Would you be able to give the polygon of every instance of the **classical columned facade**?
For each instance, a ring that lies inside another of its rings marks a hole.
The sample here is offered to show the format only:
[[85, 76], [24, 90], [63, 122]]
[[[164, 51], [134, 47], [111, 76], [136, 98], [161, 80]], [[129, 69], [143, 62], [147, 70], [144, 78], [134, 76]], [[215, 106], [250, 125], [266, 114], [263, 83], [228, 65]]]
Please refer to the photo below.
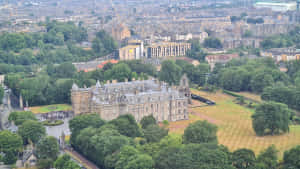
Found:
[[191, 44], [189, 43], [182, 43], [168, 42], [164, 42], [166, 43], [162, 43], [154, 44], [148, 47], [148, 57], [153, 58], [160, 58], [178, 56], [183, 56], [185, 55], [187, 50], [191, 49]]

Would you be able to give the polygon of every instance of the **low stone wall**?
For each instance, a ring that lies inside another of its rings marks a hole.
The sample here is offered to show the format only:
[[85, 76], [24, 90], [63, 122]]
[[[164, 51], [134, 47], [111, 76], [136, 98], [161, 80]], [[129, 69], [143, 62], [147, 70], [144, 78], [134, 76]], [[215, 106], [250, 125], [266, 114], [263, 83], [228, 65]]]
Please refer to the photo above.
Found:
[[38, 114], [38, 118], [42, 121], [47, 120], [61, 120], [67, 118], [72, 118], [74, 115], [73, 111], [54, 111], [46, 113]]

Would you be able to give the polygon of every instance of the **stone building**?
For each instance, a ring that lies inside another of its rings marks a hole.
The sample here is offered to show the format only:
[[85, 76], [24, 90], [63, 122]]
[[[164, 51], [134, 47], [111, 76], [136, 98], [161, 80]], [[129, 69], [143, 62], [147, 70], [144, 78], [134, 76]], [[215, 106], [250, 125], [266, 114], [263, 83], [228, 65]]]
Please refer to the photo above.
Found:
[[109, 83], [102, 86], [98, 81], [95, 86], [88, 88], [80, 88], [74, 83], [71, 90], [71, 95], [72, 107], [75, 115], [90, 113], [97, 113], [105, 120], [111, 120], [116, 118], [120, 115], [127, 114], [132, 114], [138, 122], [145, 116], [153, 115], [159, 123], [165, 120], [174, 121], [188, 119], [188, 104], [190, 101], [190, 93], [187, 76], [185, 74], [181, 80], [179, 86], [175, 87], [174, 86], [170, 87], [165, 83], [154, 79], [150, 80], [140, 80], [128, 82], [114, 83]]
[[131, 37], [131, 33], [129, 29], [124, 25], [122, 24], [121, 24], [114, 26], [112, 29], [112, 36], [115, 40], [120, 41], [121, 41], [127, 38]]
[[191, 44], [189, 43], [184, 43], [166, 42], [162, 42], [160, 43], [156, 43], [149, 46], [148, 45], [147, 52], [147, 57], [150, 58], [163, 58], [177, 56], [185, 56], [187, 50], [191, 49]]
[[144, 46], [142, 41], [136, 40], [130, 40], [129, 42], [128, 40], [128, 45], [119, 49], [118, 51], [119, 59], [122, 60], [127, 60], [142, 59], [144, 55]]

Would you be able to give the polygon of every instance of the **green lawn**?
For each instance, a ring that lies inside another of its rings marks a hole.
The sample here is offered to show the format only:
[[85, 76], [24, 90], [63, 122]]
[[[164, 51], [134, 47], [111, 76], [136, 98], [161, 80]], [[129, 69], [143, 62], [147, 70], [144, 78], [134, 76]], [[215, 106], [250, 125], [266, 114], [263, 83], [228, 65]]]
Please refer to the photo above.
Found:
[[35, 113], [33, 114], [43, 113], [47, 113], [53, 111], [67, 111], [72, 110], [72, 107], [70, 105], [64, 104], [55, 104], [53, 105], [39, 106], [31, 107], [29, 108], [31, 112]]
[[300, 144], [300, 125], [295, 126], [295, 125], [290, 126], [290, 132], [282, 135], [276, 136], [270, 136], [260, 137], [256, 136], [252, 128], [252, 123], [251, 116], [255, 110], [247, 108], [234, 103], [234, 97], [224, 94], [220, 92], [214, 93], [208, 93], [200, 91], [192, 90], [192, 92], [212, 100], [216, 102], [216, 106], [200, 107], [194, 108], [190, 108], [188, 112], [192, 112], [189, 120], [180, 121], [174, 122], [170, 122], [169, 128], [171, 133], [175, 133], [182, 134], [189, 123], [193, 122], [197, 120], [206, 120], [217, 125], [218, 127], [218, 139], [219, 143], [225, 145], [232, 151], [241, 148], [248, 148], [253, 150], [257, 154], [269, 146], [274, 144], [279, 151], [281, 158], [284, 151], [293, 147]]

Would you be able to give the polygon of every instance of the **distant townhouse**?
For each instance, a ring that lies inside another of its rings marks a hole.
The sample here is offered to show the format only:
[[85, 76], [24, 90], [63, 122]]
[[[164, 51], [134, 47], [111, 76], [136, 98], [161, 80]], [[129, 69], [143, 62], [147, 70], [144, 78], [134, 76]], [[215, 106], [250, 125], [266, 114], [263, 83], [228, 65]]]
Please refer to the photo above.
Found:
[[261, 54], [262, 56], [269, 57], [273, 58], [276, 62], [280, 62], [283, 61], [283, 62], [287, 61], [296, 60], [300, 60], [300, 49], [292, 48], [274, 48], [261, 52]]
[[217, 54], [213, 55], [207, 55], [205, 58], [205, 59], [208, 63], [210, 66], [212, 70], [217, 62], [218, 63], [224, 64], [233, 59], [238, 58], [239, 58], [239, 55], [237, 54]]

